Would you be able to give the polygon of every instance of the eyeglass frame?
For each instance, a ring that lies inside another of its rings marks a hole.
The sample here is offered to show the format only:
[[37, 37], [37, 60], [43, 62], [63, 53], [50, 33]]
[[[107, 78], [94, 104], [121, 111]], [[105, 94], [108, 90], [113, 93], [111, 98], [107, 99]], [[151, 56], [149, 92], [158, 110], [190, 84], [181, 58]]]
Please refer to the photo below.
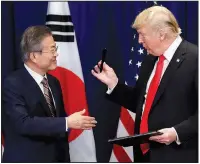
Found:
[[54, 55], [55, 55], [55, 52], [56, 54], [58, 50], [58, 46], [57, 45], [54, 49], [54, 52], [50, 51], [46, 52], [48, 51], [41, 51], [43, 50], [37, 51], [33, 51], [35, 52], [46, 53], [50, 53]]

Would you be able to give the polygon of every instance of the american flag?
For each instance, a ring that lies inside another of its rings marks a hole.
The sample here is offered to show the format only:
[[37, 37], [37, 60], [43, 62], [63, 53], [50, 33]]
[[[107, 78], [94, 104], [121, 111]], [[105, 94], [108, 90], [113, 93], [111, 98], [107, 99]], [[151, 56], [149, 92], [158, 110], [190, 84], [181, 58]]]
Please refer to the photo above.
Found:
[[138, 35], [136, 30], [133, 30], [133, 39], [132, 37], [133, 42], [132, 45], [133, 45], [130, 49], [130, 55], [125, 59], [126, 63], [125, 80], [125, 84], [130, 86], [134, 86], [139, 77], [139, 72], [144, 56], [148, 54], [141, 44], [138, 43]]

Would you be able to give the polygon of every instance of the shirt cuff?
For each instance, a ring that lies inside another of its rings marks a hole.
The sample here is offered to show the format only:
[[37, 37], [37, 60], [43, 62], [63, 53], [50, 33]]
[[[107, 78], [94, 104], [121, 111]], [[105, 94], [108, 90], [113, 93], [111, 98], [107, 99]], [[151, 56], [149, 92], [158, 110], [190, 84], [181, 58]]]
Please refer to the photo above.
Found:
[[108, 88], [107, 92], [106, 93], [110, 95], [111, 94], [118, 83], [112, 88]]
[[108, 89], [106, 93], [110, 95], [116, 86], [112, 87], [114, 88], [108, 88]]
[[68, 126], [67, 121], [67, 117], [65, 118], [66, 122], [66, 133], [68, 130]]
[[172, 127], [172, 128], [176, 134], [176, 141], [175, 141], [179, 146], [181, 143], [178, 136], [178, 135], [174, 127]]

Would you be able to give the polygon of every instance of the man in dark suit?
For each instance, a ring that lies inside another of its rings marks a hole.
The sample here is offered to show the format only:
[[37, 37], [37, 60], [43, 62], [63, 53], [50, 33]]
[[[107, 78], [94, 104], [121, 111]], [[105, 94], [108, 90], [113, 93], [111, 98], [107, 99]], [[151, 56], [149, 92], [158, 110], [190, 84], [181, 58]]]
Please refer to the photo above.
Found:
[[113, 69], [104, 63], [102, 72], [99, 71], [99, 66], [96, 65], [92, 73], [97, 78], [108, 86], [107, 97], [111, 100], [119, 104], [136, 113], [135, 126], [135, 134], [141, 134], [151, 131], [155, 131], [159, 130], [163, 134], [155, 136], [149, 138], [149, 142], [142, 144], [139, 143], [134, 146], [134, 154], [135, 162], [198, 162], [198, 48], [180, 37], [181, 30], [174, 16], [169, 10], [164, 7], [159, 6], [155, 6], [145, 10], [138, 15], [132, 27], [136, 29], [139, 35], [139, 43], [141, 43], [150, 55], [146, 56], [141, 66], [139, 78], [134, 89], [118, 82], [118, 79]]
[[45, 26], [33, 26], [26, 29], [22, 37], [21, 44], [22, 54], [22, 59], [24, 63], [24, 67], [14, 72], [5, 79], [3, 87], [3, 109], [2, 107], [4, 137], [5, 141], [3, 157], [3, 162], [70, 162], [67, 132], [69, 128], [80, 129], [90, 129], [95, 126], [96, 123], [95, 118], [83, 115], [85, 110], [75, 113], [67, 117], [65, 113], [61, 88], [58, 80], [54, 77], [46, 73], [56, 68], [57, 48], [49, 28]]

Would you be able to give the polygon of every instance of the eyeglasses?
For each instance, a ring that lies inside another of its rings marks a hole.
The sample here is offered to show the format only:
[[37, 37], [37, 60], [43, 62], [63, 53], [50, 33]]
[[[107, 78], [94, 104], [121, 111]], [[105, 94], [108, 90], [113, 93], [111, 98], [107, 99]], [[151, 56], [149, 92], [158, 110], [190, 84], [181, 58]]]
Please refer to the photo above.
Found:
[[54, 55], [55, 55], [56, 52], [57, 54], [58, 46], [55, 47], [55, 48], [50, 51], [41, 51], [43, 50], [39, 51], [35, 51], [35, 52], [46, 53], [50, 53]]

